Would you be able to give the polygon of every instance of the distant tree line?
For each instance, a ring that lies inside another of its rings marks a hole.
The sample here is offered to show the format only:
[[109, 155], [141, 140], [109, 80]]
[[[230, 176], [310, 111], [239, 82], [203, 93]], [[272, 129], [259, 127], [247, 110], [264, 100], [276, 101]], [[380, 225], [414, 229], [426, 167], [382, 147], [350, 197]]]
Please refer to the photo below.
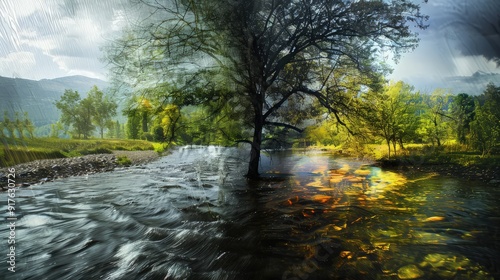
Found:
[[[382, 142], [386, 144], [389, 156], [397, 155], [397, 151], [404, 149], [406, 144], [427, 144], [439, 149], [446, 143], [462, 145], [466, 149], [479, 151], [483, 155], [491, 154], [499, 144], [500, 137], [500, 87], [490, 83], [482, 94], [476, 96], [463, 93], [454, 95], [443, 89], [437, 89], [428, 94], [415, 91], [412, 86], [403, 82], [390, 82], [379, 88], [363, 89], [355, 86], [358, 80], [352, 79], [341, 97], [349, 102], [350, 117], [344, 119], [344, 123], [340, 123], [334, 115], [330, 114], [320, 105], [306, 98], [301, 100], [289, 99], [286, 108], [280, 114], [287, 114], [286, 118], [306, 128], [300, 131], [285, 126], [266, 129], [263, 141], [266, 147], [289, 147], [293, 144], [348, 146]], [[246, 107], [238, 103], [227, 102], [222, 105], [216, 102], [180, 107], [149, 95], [149, 99], [143, 94], [137, 94], [130, 102], [124, 113], [128, 118], [126, 128], [128, 138], [180, 144], [199, 144], [232, 145], [239, 142], [246, 142], [251, 135], [248, 125], [251, 120], [244, 119]], [[306, 105], [310, 110], [300, 110]]]
[[13, 119], [10, 118], [7, 112], [4, 112], [3, 119], [0, 123], [0, 137], [3, 139], [8, 139], [8, 138], [12, 139], [17, 138], [22, 139], [26, 137], [30, 138], [34, 138], [34, 131], [35, 127], [29, 117], [28, 112], [24, 112], [22, 117], [20, 112], [16, 112]]
[[338, 145], [345, 142], [358, 143], [376, 143], [378, 138], [386, 143], [388, 150], [388, 155], [396, 155], [397, 147], [404, 149], [406, 144], [412, 143], [429, 144], [437, 148], [441, 147], [444, 142], [459, 144], [478, 151], [485, 155], [492, 153], [500, 140], [500, 88], [491, 83], [487, 85], [486, 90], [480, 95], [474, 96], [463, 93], [454, 95], [442, 89], [437, 89], [430, 94], [425, 94], [415, 91], [412, 86], [400, 81], [387, 84], [379, 90], [369, 90], [360, 94], [351, 104], [352, 109], [357, 117], [351, 119], [347, 126], [350, 131], [339, 125], [334, 119], [328, 118], [318, 121], [306, 130], [305, 137], [309, 143], [320, 145]]
[[106, 129], [114, 131], [121, 128], [119, 124], [111, 119], [116, 115], [117, 105], [110, 97], [94, 86], [88, 93], [86, 98], [82, 99], [77, 91], [67, 89], [61, 97], [55, 104], [57, 108], [61, 111], [61, 117], [59, 122], [52, 125], [52, 136], [57, 136], [61, 130], [68, 132], [75, 138], [80, 138], [87, 139], [92, 136], [96, 128], [100, 137], [104, 139], [104, 132]]

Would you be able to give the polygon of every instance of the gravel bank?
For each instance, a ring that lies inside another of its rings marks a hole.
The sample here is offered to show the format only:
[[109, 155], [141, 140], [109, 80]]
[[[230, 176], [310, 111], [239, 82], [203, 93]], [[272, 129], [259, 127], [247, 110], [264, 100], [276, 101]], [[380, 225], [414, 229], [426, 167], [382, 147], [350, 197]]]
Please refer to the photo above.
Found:
[[[118, 166], [117, 161], [118, 157], [126, 156], [132, 163], [132, 165], [138, 165], [147, 163], [159, 157], [158, 153], [154, 151], [114, 151], [113, 154], [101, 154], [81, 156], [81, 157], [53, 159], [38, 160], [9, 167], [15, 169], [16, 183], [25, 186], [42, 183], [60, 178], [110, 171]], [[0, 182], [3, 191], [6, 187], [8, 168], [2, 168], [0, 171]]]

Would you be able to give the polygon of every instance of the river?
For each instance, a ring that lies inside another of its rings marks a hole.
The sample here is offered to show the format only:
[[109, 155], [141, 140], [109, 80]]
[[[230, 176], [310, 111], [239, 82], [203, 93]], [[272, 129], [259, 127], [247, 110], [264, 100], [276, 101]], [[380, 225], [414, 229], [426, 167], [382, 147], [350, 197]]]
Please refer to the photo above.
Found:
[[[263, 154], [262, 161], [263, 180], [253, 181], [243, 178], [248, 158], [246, 149], [210, 147], [182, 147], [146, 166], [118, 169], [112, 172], [63, 179], [17, 190], [15, 200], [15, 272], [8, 271], [9, 263], [3, 260], [0, 277], [8, 279], [303, 279], [492, 279], [500, 277], [500, 232], [499, 189], [492, 186], [453, 178], [384, 170], [357, 160], [335, 157], [325, 152], [272, 152]], [[9, 220], [0, 229], [4, 260], [8, 260]], [[7, 193], [0, 193], [0, 200], [7, 206]]]

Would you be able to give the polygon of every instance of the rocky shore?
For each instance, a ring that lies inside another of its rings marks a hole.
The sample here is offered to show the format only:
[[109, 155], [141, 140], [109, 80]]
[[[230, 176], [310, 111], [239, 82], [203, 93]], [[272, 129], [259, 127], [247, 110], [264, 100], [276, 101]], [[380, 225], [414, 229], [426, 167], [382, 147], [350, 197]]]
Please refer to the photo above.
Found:
[[[15, 169], [16, 181], [16, 185], [27, 186], [42, 183], [60, 178], [110, 171], [119, 166], [118, 158], [126, 156], [130, 161], [132, 165], [137, 165], [144, 164], [158, 158], [158, 152], [150, 151], [114, 151], [113, 154], [97, 154], [78, 157], [53, 159], [38, 160], [9, 167]], [[5, 191], [7, 179], [8, 168], [2, 168], [0, 171], [0, 184]]]

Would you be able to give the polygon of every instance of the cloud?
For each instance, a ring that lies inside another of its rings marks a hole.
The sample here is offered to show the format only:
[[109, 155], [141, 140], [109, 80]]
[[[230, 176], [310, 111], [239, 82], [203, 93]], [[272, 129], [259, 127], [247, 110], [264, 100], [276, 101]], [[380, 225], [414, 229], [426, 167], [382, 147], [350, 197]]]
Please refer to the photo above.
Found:
[[[56, 77], [76, 73], [96, 77], [104, 77], [106, 73], [105, 67], [98, 59], [103, 56], [99, 48], [106, 44], [134, 21], [142, 11], [129, 0], [5, 0], [0, 2], [0, 75], [10, 76], [15, 72], [24, 77], [39, 79]], [[414, 83], [416, 87], [432, 90], [431, 87], [447, 85], [446, 79], [450, 77], [467, 77], [478, 71], [500, 73], [497, 63], [500, 56], [500, 1], [496, 0], [473, 1], [469, 0], [431, 0], [422, 5], [422, 12], [430, 16], [428, 30], [419, 30], [421, 41], [420, 46], [413, 52], [403, 56], [390, 78]], [[21, 60], [16, 63], [14, 57]]]
[[488, 60], [492, 60], [496, 62], [500, 62], [500, 1], [494, 0], [473, 1], [467, 0], [434, 0], [434, 7], [428, 10], [431, 20], [430, 24], [435, 32], [435, 35], [446, 39], [449, 45], [456, 55], [469, 56], [483, 56]]
[[[105, 70], [99, 59], [102, 55], [99, 48], [108, 43], [110, 39], [117, 35], [128, 19], [133, 14], [128, 7], [128, 0], [103, 1], [83, 0], [67, 0], [63, 1], [57, 0], [10, 0], [0, 2], [0, 56], [5, 56], [12, 52], [32, 52], [38, 62], [48, 58], [53, 62], [46, 66], [45, 71], [36, 71], [40, 68], [25, 64], [26, 69], [18, 72], [27, 73], [31, 72], [30, 77], [43, 78], [52, 77], [56, 75], [70, 75], [75, 72], [82, 73], [89, 73], [90, 76], [104, 78]], [[0, 75], [11, 75], [2, 69]]]
[[4, 57], [0, 57], [0, 73], [9, 73], [9, 76], [20, 77], [25, 77], [30, 75], [30, 68], [35, 66], [36, 62], [35, 57], [32, 52], [13, 52]]
[[429, 93], [436, 88], [451, 88], [455, 92], [469, 91], [474, 92], [480, 92], [484, 85], [484, 81], [479, 79], [460, 80], [471, 76], [478, 71], [489, 73], [500, 73], [499, 63], [500, 53], [500, 1], [494, 0], [473, 1], [465, 0], [431, 0], [426, 4], [421, 5], [423, 13], [429, 15], [428, 28], [424, 30], [419, 30], [421, 40], [418, 48], [413, 52], [403, 56], [399, 64], [394, 66], [394, 71], [390, 78], [396, 80], [402, 80], [414, 85], [418, 89]]

